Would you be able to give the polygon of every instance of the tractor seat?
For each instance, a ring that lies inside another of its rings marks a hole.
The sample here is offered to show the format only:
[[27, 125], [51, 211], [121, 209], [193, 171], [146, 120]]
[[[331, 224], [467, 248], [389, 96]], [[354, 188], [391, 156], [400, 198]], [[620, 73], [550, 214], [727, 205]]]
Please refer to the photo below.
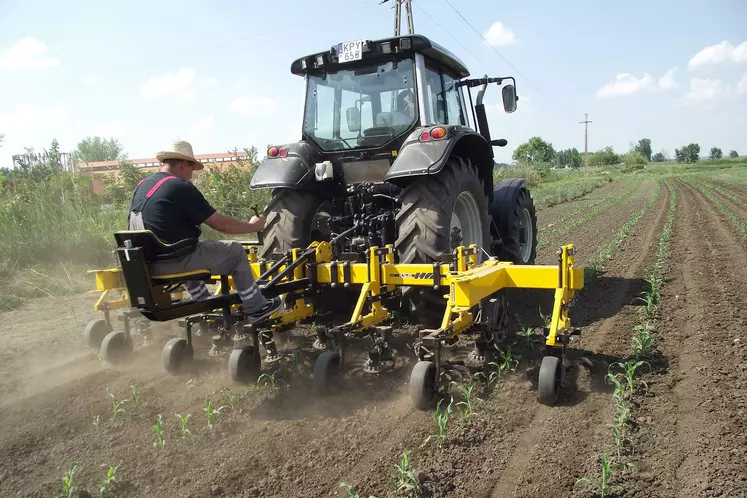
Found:
[[187, 255], [193, 252], [197, 246], [198, 239], [184, 239], [171, 244], [161, 241], [151, 230], [127, 230], [115, 232], [114, 235], [119, 249], [129, 249], [140, 248], [147, 264], [176, 258]]
[[199, 269], [192, 271], [179, 273], [167, 274], [151, 276], [151, 279], [155, 285], [166, 285], [198, 280], [199, 281], [210, 281], [212, 277], [211, 272], [207, 269]]

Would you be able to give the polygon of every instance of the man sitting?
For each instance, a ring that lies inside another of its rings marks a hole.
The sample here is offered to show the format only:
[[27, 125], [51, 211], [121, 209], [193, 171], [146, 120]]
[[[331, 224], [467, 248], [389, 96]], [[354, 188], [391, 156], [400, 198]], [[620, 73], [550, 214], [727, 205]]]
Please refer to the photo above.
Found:
[[[244, 248], [240, 242], [232, 241], [198, 240], [201, 234], [200, 225], [204, 223], [218, 231], [229, 234], [244, 234], [261, 231], [264, 226], [264, 216], [254, 216], [247, 222], [218, 213], [190, 181], [195, 170], [202, 170], [204, 166], [194, 157], [192, 147], [187, 141], [173, 141], [169, 149], [156, 154], [157, 159], [163, 163], [161, 170], [142, 181], [136, 188], [131, 201], [128, 223], [130, 230], [150, 230], [164, 243], [172, 244], [187, 239], [194, 240], [194, 250], [189, 255], [150, 264], [150, 272], [155, 275], [179, 273], [207, 268], [213, 275], [231, 275], [242, 302], [242, 306], [252, 323], [268, 318], [283, 305], [283, 297], [278, 297], [268, 300], [263, 296], [254, 280]], [[191, 281], [184, 284], [193, 300], [208, 297], [209, 291], [203, 281]]]

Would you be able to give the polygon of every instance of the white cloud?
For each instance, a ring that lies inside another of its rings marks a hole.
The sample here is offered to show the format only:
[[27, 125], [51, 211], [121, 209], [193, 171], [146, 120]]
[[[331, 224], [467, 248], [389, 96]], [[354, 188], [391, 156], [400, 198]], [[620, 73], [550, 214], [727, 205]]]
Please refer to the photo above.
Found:
[[509, 28], [503, 25], [500, 21], [497, 21], [492, 24], [484, 35], [488, 43], [493, 46], [501, 46], [510, 44], [514, 42], [516, 38], [515, 33]]
[[259, 117], [269, 115], [277, 108], [278, 102], [273, 99], [265, 97], [250, 95], [244, 95], [234, 100], [229, 107], [230, 111], [244, 117]]
[[215, 117], [210, 116], [196, 122], [190, 127], [188, 131], [190, 135], [197, 135], [205, 133], [213, 128], [215, 124]]
[[677, 83], [674, 76], [676, 67], [667, 71], [658, 81], [650, 74], [646, 72], [640, 79], [629, 73], [618, 73], [614, 81], [606, 84], [599, 89], [596, 94], [597, 98], [609, 98], [623, 96], [627, 96], [643, 92], [667, 91], [677, 87]]
[[64, 124], [68, 119], [70, 114], [69, 110], [66, 106], [60, 105], [50, 106], [19, 104], [13, 112], [4, 114], [0, 114], [0, 129], [5, 130], [5, 133], [10, 136], [26, 130], [33, 129], [42, 126], [48, 128]]
[[722, 41], [721, 43], [709, 46], [703, 49], [699, 52], [688, 62], [688, 69], [704, 68], [708, 66], [722, 65], [728, 63], [742, 63], [747, 62], [747, 40], [735, 47], [728, 41]]
[[747, 93], [747, 73], [745, 73], [739, 81], [737, 85], [736, 91], [738, 94]]
[[58, 58], [48, 56], [48, 48], [46, 44], [30, 36], [18, 40], [10, 49], [0, 53], [0, 69], [40, 69], [60, 66], [62, 61]]
[[101, 81], [101, 77], [97, 74], [92, 74], [82, 79], [83, 83], [90, 84], [95, 84], [100, 82]]
[[724, 95], [728, 90], [720, 79], [707, 79], [691, 78], [690, 90], [687, 94], [687, 98], [691, 100], [697, 101], [712, 100]]
[[207, 78], [197, 79], [195, 70], [191, 68], [185, 67], [180, 69], [175, 73], [168, 73], [152, 77], [145, 82], [141, 89], [141, 95], [146, 98], [150, 99], [167, 98], [173, 98], [181, 102], [191, 101], [195, 99], [202, 89], [213, 85], [215, 82], [215, 78]]

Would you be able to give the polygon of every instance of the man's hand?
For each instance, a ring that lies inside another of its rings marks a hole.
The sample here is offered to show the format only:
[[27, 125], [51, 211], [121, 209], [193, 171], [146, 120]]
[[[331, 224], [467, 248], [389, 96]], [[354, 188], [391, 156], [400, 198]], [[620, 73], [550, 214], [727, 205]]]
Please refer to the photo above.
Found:
[[265, 225], [265, 216], [261, 214], [259, 215], [252, 216], [249, 222], [254, 228], [253, 231], [255, 232], [259, 232], [263, 230]]

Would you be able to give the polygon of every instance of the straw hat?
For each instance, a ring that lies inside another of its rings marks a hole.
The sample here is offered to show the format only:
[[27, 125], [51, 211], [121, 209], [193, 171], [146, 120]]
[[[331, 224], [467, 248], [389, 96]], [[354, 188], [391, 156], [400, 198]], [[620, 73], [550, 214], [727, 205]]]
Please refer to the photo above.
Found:
[[182, 140], [175, 140], [167, 150], [159, 151], [156, 155], [157, 159], [162, 162], [167, 159], [179, 159], [188, 161], [194, 163], [194, 170], [201, 170], [205, 167], [201, 162], [194, 157], [193, 150], [191, 144]]

